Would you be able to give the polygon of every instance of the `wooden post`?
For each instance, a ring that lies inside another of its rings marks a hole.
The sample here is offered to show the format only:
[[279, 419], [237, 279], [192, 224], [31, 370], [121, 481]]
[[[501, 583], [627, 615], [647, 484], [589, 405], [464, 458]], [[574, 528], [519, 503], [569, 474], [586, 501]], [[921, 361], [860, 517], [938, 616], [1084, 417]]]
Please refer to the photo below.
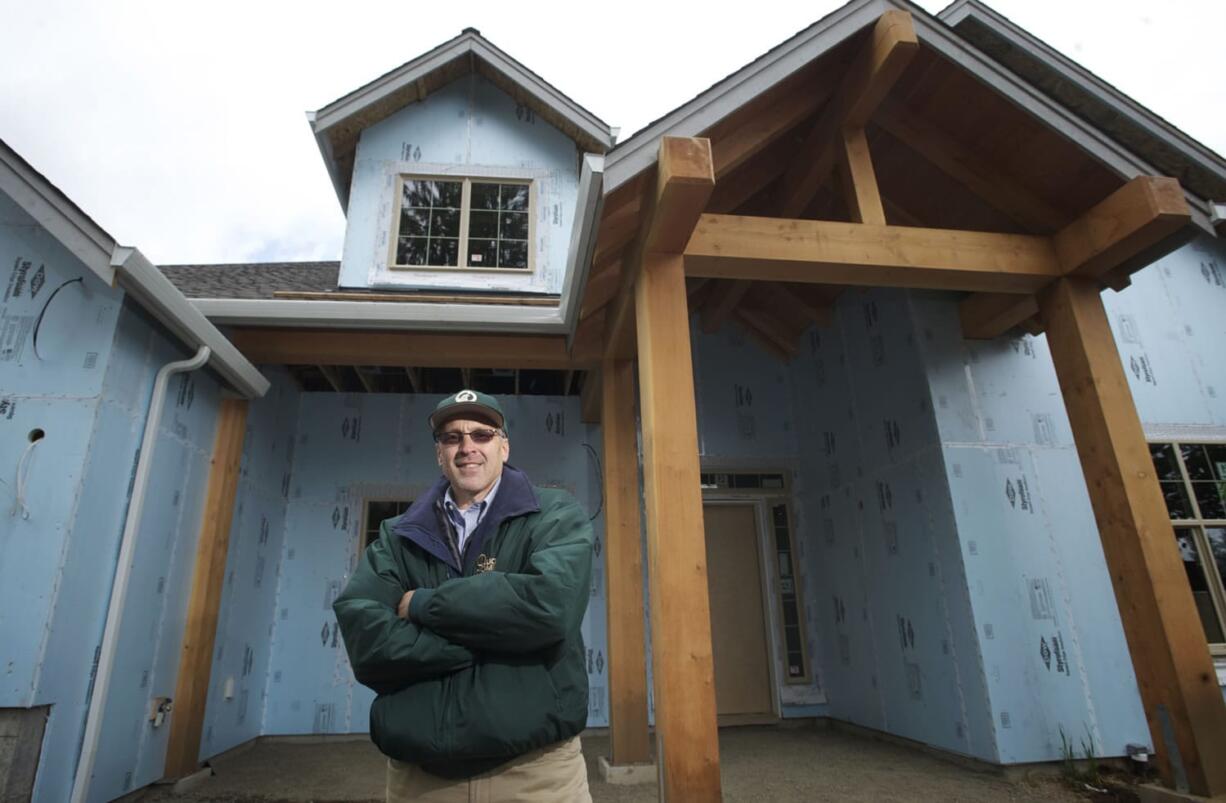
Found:
[[609, 698], [609, 720], [611, 732], [611, 762], [614, 766], [649, 763], [651, 759], [649, 742], [640, 522], [638, 466], [635, 411], [634, 363], [628, 360], [604, 359], [600, 381], [604, 454], [604, 492]]
[[719, 801], [721, 796], [717, 723], [693, 375], [683, 256], [678, 254], [646, 253], [635, 288], [635, 316], [637, 332], [647, 518], [657, 759], [662, 768], [662, 801]]
[[222, 399], [199, 538], [183, 641], [166, 757], [165, 774], [168, 778], [182, 777], [197, 770], [203, 723], [211, 673], [213, 651], [227, 558], [228, 546], [246, 425], [248, 402], [244, 399]]
[[1208, 796], [1226, 793], [1226, 709], [1176, 544], [1169, 516], [1155, 475], [1150, 454], [1095, 280], [1068, 277], [1059, 280], [1039, 295], [1039, 304], [1105, 553], [1162, 777], [1168, 785]]

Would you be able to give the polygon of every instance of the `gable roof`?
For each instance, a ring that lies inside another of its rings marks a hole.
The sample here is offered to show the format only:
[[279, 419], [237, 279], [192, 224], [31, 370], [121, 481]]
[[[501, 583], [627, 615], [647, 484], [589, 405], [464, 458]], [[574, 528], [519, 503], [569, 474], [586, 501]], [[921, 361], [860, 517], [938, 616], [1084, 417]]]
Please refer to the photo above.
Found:
[[1164, 175], [1177, 178], [1184, 187], [1202, 198], [1216, 200], [1226, 198], [1226, 161], [1223, 157], [984, 4], [975, 0], [957, 0], [938, 14], [938, 18], [976, 48], [1151, 163]]
[[[655, 165], [661, 136], [698, 137], [721, 120], [780, 83], [801, 68], [828, 53], [893, 8], [911, 13], [919, 43], [946, 61], [961, 68], [1011, 104], [1086, 153], [1124, 181], [1140, 175], [1165, 175], [1162, 169], [1103, 130], [1068, 109], [978, 49], [943, 22], [907, 0], [853, 0], [619, 144], [609, 153], [606, 163], [605, 189], [606, 197]], [[1211, 232], [1207, 201], [1190, 187], [1185, 187], [1196, 224]]]
[[137, 249], [120, 245], [69, 198], [0, 139], [0, 193], [7, 195], [84, 265], [108, 285], [119, 285], [130, 297], [190, 348], [209, 347], [210, 353], [208, 365], [236, 390], [248, 398], [264, 396], [270, 383], [175, 286]]
[[485, 77], [518, 102], [530, 107], [542, 118], [572, 138], [584, 152], [603, 154], [613, 146], [613, 130], [604, 122], [487, 40], [475, 28], [467, 28], [458, 36], [307, 115], [342, 208], [347, 207], [355, 150], [361, 131], [460, 77], [475, 72]]

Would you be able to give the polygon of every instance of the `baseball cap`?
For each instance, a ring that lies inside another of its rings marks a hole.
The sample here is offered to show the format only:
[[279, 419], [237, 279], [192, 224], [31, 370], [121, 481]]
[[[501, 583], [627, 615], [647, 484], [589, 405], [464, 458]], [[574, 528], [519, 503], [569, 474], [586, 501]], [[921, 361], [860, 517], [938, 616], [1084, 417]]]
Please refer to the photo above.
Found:
[[465, 389], [443, 398], [436, 406], [428, 420], [432, 432], [436, 431], [448, 420], [463, 417], [475, 417], [491, 420], [497, 428], [506, 430], [505, 416], [497, 400], [490, 395], [469, 389]]

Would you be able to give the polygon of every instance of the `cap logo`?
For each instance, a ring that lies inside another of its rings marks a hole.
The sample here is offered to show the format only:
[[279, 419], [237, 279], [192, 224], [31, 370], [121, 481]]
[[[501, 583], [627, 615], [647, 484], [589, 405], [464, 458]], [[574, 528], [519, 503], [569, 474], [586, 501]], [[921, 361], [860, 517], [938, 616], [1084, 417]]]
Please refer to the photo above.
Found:
[[477, 401], [477, 396], [472, 390], [462, 390], [456, 394], [454, 398], [456, 402], [464, 403]]

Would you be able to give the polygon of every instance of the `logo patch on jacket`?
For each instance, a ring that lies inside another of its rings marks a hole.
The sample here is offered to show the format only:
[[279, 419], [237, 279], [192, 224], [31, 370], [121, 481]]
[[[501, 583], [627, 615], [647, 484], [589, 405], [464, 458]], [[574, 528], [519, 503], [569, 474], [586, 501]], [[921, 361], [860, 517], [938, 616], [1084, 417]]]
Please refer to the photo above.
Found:
[[481, 553], [476, 560], [475, 566], [477, 573], [484, 573], [494, 570], [496, 565], [496, 559], [485, 555]]

